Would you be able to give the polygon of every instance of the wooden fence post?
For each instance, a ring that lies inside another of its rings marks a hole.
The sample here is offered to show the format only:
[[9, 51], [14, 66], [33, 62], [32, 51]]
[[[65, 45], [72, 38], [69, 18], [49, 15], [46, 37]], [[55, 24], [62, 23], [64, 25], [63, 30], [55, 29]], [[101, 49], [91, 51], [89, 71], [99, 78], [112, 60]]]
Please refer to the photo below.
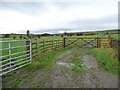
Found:
[[58, 38], [58, 48], [60, 48], [59, 45], [60, 47], [60, 42], [59, 44], [60, 40]]
[[100, 37], [97, 37], [97, 48], [100, 48], [101, 46], [101, 42]]
[[45, 43], [43, 39], [43, 53], [45, 49], [44, 47], [44, 43]]
[[66, 47], [65, 38], [63, 38], [63, 47], [65, 48]]
[[111, 39], [111, 36], [109, 31], [108, 34], [108, 39]]
[[52, 53], [53, 51], [53, 39], [52, 41]]
[[38, 55], [38, 40], [36, 38], [36, 55]]
[[112, 39], [109, 31], [108, 34], [109, 46], [111, 49], [112, 45]]
[[56, 42], [56, 49], [54, 50], [57, 50], [57, 39]]
[[109, 41], [109, 47], [112, 48], [112, 38], [110, 38]]
[[27, 30], [27, 40], [29, 38], [30, 32], [31, 31]]

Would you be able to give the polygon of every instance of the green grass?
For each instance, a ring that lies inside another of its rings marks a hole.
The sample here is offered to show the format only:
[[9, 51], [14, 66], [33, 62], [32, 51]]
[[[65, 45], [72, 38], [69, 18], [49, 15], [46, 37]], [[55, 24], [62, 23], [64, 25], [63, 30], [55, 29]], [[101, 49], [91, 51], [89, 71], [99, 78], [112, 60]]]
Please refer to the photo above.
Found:
[[[50, 66], [47, 64], [50, 64], [55, 56], [54, 57], [54, 53], [53, 55], [54, 51], [52, 52], [51, 50], [50, 52], [40, 53], [39, 54], [40, 57], [36, 58], [33, 59], [37, 61], [35, 62], [34, 62], [32, 67], [30, 68], [35, 68], [35, 70], [37, 66], [41, 66], [39, 67], [42, 68], [49, 66], [48, 67]], [[11, 45], [10, 47], [23, 46], [25, 46], [24, 48], [21, 48], [11, 49], [11, 52], [10, 50], [11, 54], [14, 54], [19, 52], [26, 51], [26, 47], [26, 42], [11, 42], [10, 46]], [[12, 55], [11, 57], [7, 56], [7, 57], [2, 58], [2, 60], [6, 60], [10, 58], [13, 58], [12, 62], [13, 61], [17, 61], [18, 60], [19, 61], [21, 59], [27, 57], [22, 55], [26, 55], [26, 53], [24, 53], [22, 54]], [[0, 47], [0, 49], [7, 48], [9, 48], [9, 43], [2, 43], [2, 47]], [[2, 50], [2, 54], [0, 55], [4, 56], [9, 54], [9, 50]], [[5, 61], [7, 62], [2, 63], [2, 65], [9, 63], [9, 61]], [[19, 56], [24, 56], [16, 59], [13, 59]], [[35, 48], [36, 46], [37, 45], [32, 45], [32, 48]], [[38, 63], [37, 59], [38, 60], [42, 61], [40, 62], [42, 63]], [[3, 40], [9, 40], [7, 39], [3, 38], [5, 39]], [[56, 39], [56, 37], [53, 38]], [[57, 53], [57, 52], [58, 51], [54, 52]], [[48, 57], [46, 57], [47, 54]], [[40, 51], [42, 50], [37, 50]], [[13, 38], [12, 40], [14, 40]], [[32, 41], [34, 41], [33, 39]], [[22, 62], [21, 60], [20, 62]], [[19, 63], [18, 61], [17, 63]]]
[[113, 49], [111, 48], [93, 48], [95, 49], [91, 49], [89, 52], [89, 54], [90, 54], [96, 57], [98, 64], [100, 69], [113, 73], [116, 73], [117, 74], [119, 69], [118, 65], [118, 61], [116, 57], [115, 58], [115, 53]]
[[[29, 80], [35, 76], [38, 71], [47, 71], [52, 69], [52, 65], [54, 64], [57, 59], [58, 56], [68, 50], [70, 48], [66, 48], [64, 49], [60, 49], [57, 51], [43, 53], [39, 53], [38, 56], [32, 59], [32, 63], [31, 63], [28, 65], [18, 70], [10, 72], [10, 73], [3, 75], [3, 79], [4, 77], [7, 81], [9, 80], [13, 80], [13, 81], [7, 84], [11, 85], [8, 87], [16, 87], [20, 82], [25, 80]], [[15, 76], [19, 75], [19, 76], [18, 78], [14, 78], [14, 74]], [[33, 86], [34, 88], [34, 85]]]
[[75, 50], [72, 50], [73, 55], [76, 57], [80, 56], [81, 54], [82, 53], [78, 50], [74, 49]]
[[[43, 58], [39, 57], [39, 58], [35, 58], [35, 60], [39, 59], [40, 58], [41, 62], [42, 60], [41, 59], [43, 59], [47, 62], [39, 63], [38, 62], [38, 61], [35, 62], [33, 66], [34, 67], [39, 66], [43, 66], [43, 68], [46, 63], [46, 67], [49, 61], [46, 61], [50, 59], [50, 60], [55, 56], [51, 54], [50, 55], [48, 54], [52, 52], [46, 52], [43, 54], [40, 54], [40, 57], [42, 55], [44, 58]], [[42, 37], [37, 39], [37, 41], [49, 40], [53, 40], [56, 39], [54, 40], [58, 39], [56, 40], [60, 39], [64, 39], [60, 36], [50, 36], [48, 37]], [[82, 37], [87, 39], [85, 40], [95, 38], [98, 36], [96, 35], [92, 35], [88, 36], [72, 36], [67, 38], [76, 38], [74, 39], [78, 38]], [[26, 42], [13, 42], [15, 43], [11, 43], [11, 47], [20, 46], [26, 45]], [[85, 43], [86, 43], [86, 42], [82, 40], [80, 40], [76, 41], [73, 45], [68, 46], [70, 47], [68, 48], [76, 46], [76, 44], [81, 45]], [[23, 51], [26, 51], [26, 47], [24, 48], [13, 49], [11, 52], [12, 54], [15, 53]], [[2, 43], [2, 47], [0, 47], [0, 49], [3, 48], [8, 48], [8, 43]], [[2, 51], [2, 57], [4, 55], [8, 55], [9, 51], [7, 49], [6, 51]], [[4, 38], [1, 40], [14, 40], [13, 38]], [[74, 52], [76, 56], [79, 55], [80, 52], [74, 51], [76, 52]], [[32, 38], [32, 42], [36, 42], [36, 39], [34, 38]], [[15, 40], [24, 40], [26, 39], [21, 39], [18, 38], [16, 39]], [[70, 43], [67, 39], [66, 42], [66, 44], [69, 44]], [[12, 58], [19, 56], [20, 55], [15, 55], [17, 56], [12, 56]], [[32, 49], [34, 47], [36, 47], [36, 45], [32, 45]], [[44, 57], [46, 55], [50, 56], [48, 57]], [[7, 58], [8, 60], [9, 57], [4, 58], [6, 59]], [[105, 35], [102, 36], [101, 34], [101, 37], [105, 37], [103, 36]], [[41, 45], [43, 44], [39, 44], [39, 46]], [[106, 38], [107, 36], [108, 35], [105, 36]], [[66, 35], [65, 37], [67, 37]]]
[[52, 66], [57, 59], [58, 56], [67, 50], [69, 49], [67, 48], [63, 48], [56, 51], [54, 51], [43, 53], [38, 53], [38, 56], [32, 60], [34, 61], [27, 67], [28, 71], [29, 69], [32, 70], [38, 70], [36, 69], [46, 70], [51, 69]]
[[[20, 48], [16, 48], [10, 50], [12, 51], [10, 53], [12, 54], [24, 51], [26, 51], [26, 47], [26, 42], [11, 42], [10, 44], [10, 48], [11, 47], [24, 46], [25, 46], [25, 47]], [[2, 43], [2, 47], [0, 47], [0, 49], [3, 48], [1, 49], [8, 48], [9, 48], [9, 43]], [[9, 54], [9, 50], [2, 50], [2, 56], [7, 55]], [[20, 54], [11, 56], [11, 58], [13, 58], [17, 56], [20, 56], [18, 55]], [[10, 58], [8, 57], [4, 57], [6, 58], [2, 58], [5, 59]]]
[[42, 37], [38, 39], [41, 40], [53, 40], [58, 39], [62, 39], [62, 37], [60, 36], [48, 36], [46, 37]]
[[114, 39], [120, 39], [120, 34], [111, 34], [111, 37]]
[[77, 57], [74, 56], [72, 59], [71, 63], [72, 63], [76, 66], [73, 66], [72, 71], [78, 74], [82, 74], [86, 72], [84, 71], [86, 71], [84, 67], [81, 66], [81, 60]]
[[81, 61], [82, 60], [78, 57], [82, 55], [82, 52], [78, 51], [80, 50], [74, 49], [73, 48], [72, 53], [73, 55], [71, 63], [72, 63], [76, 66], [73, 66], [72, 71], [78, 74], [82, 74], [86, 72], [84, 71], [86, 71], [84, 67], [82, 67], [81, 63], [82, 65]]

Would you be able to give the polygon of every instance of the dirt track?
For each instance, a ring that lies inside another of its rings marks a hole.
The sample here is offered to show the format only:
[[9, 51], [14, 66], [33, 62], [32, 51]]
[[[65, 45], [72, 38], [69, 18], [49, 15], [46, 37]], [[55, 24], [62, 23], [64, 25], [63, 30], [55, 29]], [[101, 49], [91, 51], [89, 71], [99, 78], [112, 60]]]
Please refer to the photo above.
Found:
[[[115, 75], [109, 74], [111, 73], [104, 72], [98, 69], [98, 67], [96, 59], [92, 56], [85, 54], [87, 53], [87, 49], [84, 48], [84, 53], [80, 54], [83, 56], [82, 60], [84, 68], [85, 66], [87, 70], [87, 72], [81, 75], [73, 73], [72, 68], [73, 65], [70, 64], [71, 60], [72, 55], [73, 57], [72, 50], [74, 49], [72, 49], [61, 55], [53, 68], [53, 76], [52, 74], [53, 80], [53, 87], [55, 88], [60, 87], [64, 88], [65, 86], [65, 88], [69, 87], [74, 88], [114, 88], [118, 87], [118, 77]], [[80, 47], [79, 50], [79, 51], [83, 51], [83, 49], [80, 50]], [[78, 48], [73, 48], [77, 50], [78, 50]], [[57, 63], [59, 62], [63, 63], [61, 64]]]
[[[28, 77], [27, 78], [27, 74], [25, 78], [25, 79], [14, 85], [9, 85], [11, 84], [4, 81], [5, 84], [4, 87], [8, 87], [29, 88], [63, 88], [117, 88], [118, 86], [118, 76], [110, 73], [104, 72], [100, 70], [99, 70], [96, 59], [94, 57], [87, 54], [88, 49], [86, 48], [80, 48], [76, 47], [78, 48], [73, 48], [62, 54], [61, 54], [53, 65], [52, 69], [49, 71], [39, 71], [39, 70], [35, 72], [30, 74], [30, 72], [28, 73], [32, 76]], [[86, 72], [82, 74], [78, 74], [73, 72], [72, 69], [75, 65], [76, 64], [72, 64], [71, 61], [75, 54], [73, 54], [74, 52], [72, 51], [76, 50], [80, 52], [80, 55], [74, 57], [77, 57], [78, 57], [82, 63], [82, 67], [84, 67], [86, 68]]]

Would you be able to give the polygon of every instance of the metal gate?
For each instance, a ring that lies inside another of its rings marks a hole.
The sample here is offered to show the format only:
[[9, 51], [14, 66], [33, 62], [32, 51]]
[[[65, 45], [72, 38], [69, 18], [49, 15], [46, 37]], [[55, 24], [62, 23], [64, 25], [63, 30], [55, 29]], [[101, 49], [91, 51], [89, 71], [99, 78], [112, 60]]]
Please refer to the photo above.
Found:
[[[0, 54], [1, 52], [0, 59], [0, 76], [4, 75], [5, 74], [15, 70], [23, 67], [30, 63], [31, 63], [32, 59], [32, 53], [31, 40], [12, 40], [8, 41], [0, 41], [0, 45], [2, 45], [0, 48]], [[30, 43], [27, 43], [28, 42]]]

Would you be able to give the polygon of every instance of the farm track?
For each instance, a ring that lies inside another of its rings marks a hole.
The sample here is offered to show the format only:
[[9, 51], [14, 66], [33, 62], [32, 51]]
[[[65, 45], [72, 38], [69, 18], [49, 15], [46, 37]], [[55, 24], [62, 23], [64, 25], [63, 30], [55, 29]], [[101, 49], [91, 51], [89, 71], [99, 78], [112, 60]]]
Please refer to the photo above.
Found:
[[[96, 60], [93, 56], [88, 55], [84, 55], [87, 53], [87, 48], [85, 49], [86, 48], [79, 50], [82, 51], [84, 50], [84, 53], [82, 53], [83, 58], [82, 61], [85, 68], [86, 66], [87, 71], [85, 73], [81, 74], [77, 74], [73, 73], [72, 68], [69, 68], [71, 67], [66, 64], [69, 63], [70, 65], [71, 59], [72, 55], [73, 57], [72, 50], [68, 51], [65, 53], [61, 55], [61, 59], [56, 62], [56, 64], [58, 64], [54, 66], [53, 71], [53, 87], [55, 88], [59, 87], [60, 88], [68, 88], [66, 87], [73, 88], [117, 88], [118, 86], [118, 77], [115, 75], [109, 74], [111, 73], [104, 72], [98, 69], [97, 61]], [[58, 62], [62, 62], [62, 64], [57, 63]], [[77, 48], [73, 48], [77, 50], [79, 49]]]
[[[9, 78], [10, 77], [3, 79], [3, 87], [11, 88], [15, 87], [20, 88], [117, 88], [118, 86], [118, 76], [110, 73], [99, 70], [96, 59], [92, 56], [88, 55], [88, 48], [80, 48], [76, 47], [74, 48], [73, 48], [60, 55], [56, 61], [53, 65], [51, 70], [47, 71], [43, 71], [39, 70], [34, 72], [29, 72], [23, 76], [24, 78], [25, 79], [20, 79], [18, 82], [17, 77], [20, 77], [18, 76], [23, 74], [21, 73], [17, 73]], [[78, 57], [82, 63], [82, 66], [85, 67], [86, 70], [87, 71], [81, 74], [73, 72], [73, 70], [72, 68], [76, 65], [71, 63], [73, 57]], [[76, 50], [80, 52], [80, 55], [76, 56], [75, 56], [74, 51]], [[7, 81], [8, 79], [13, 81]], [[15, 81], [17, 80], [17, 82]]]

